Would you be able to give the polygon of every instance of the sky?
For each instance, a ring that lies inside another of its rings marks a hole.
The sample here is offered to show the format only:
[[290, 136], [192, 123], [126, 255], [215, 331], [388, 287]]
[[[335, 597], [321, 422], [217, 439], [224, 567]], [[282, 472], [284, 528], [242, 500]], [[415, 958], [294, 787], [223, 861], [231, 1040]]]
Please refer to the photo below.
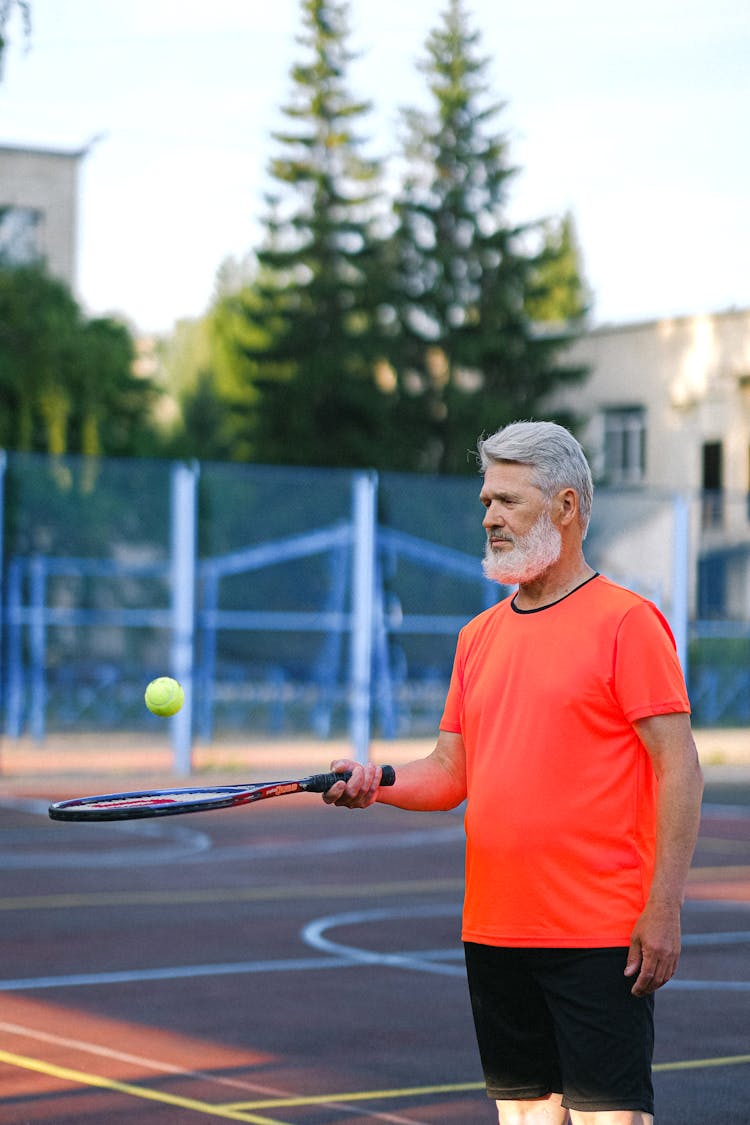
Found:
[[[512, 160], [519, 169], [510, 200], [510, 217], [523, 221], [573, 214], [596, 325], [750, 308], [750, 5], [747, 0], [633, 0], [617, 6], [591, 0], [464, 1], [472, 24], [479, 32], [493, 94], [506, 105], [496, 125], [510, 139]], [[32, 0], [32, 40], [25, 46], [17, 15], [8, 26], [10, 44], [0, 85], [0, 143], [89, 152], [81, 165], [78, 296], [89, 315], [122, 315], [140, 332], [169, 333], [179, 318], [200, 316], [210, 304], [220, 264], [230, 256], [241, 259], [259, 245], [269, 160], [278, 151], [271, 136], [291, 87], [289, 68], [304, 55], [295, 38], [301, 27], [301, 0]], [[387, 156], [395, 150], [400, 108], [429, 104], [417, 61], [448, 0], [349, 0], [350, 46], [360, 54], [347, 75], [351, 94], [371, 100], [369, 155]]]

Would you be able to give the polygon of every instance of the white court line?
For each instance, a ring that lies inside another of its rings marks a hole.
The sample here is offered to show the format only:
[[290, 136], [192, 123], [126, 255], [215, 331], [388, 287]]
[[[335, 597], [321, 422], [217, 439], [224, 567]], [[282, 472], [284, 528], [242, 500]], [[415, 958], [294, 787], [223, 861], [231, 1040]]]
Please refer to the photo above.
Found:
[[[29, 991], [40, 989], [71, 988], [222, 976], [261, 974], [275, 972], [307, 972], [367, 965], [374, 965], [464, 978], [463, 953], [461, 946], [396, 953], [383, 953], [334, 941], [324, 934], [332, 928], [388, 920], [455, 916], [458, 921], [460, 912], [456, 903], [413, 907], [399, 907], [342, 913], [313, 920], [304, 927], [300, 935], [303, 942], [325, 955], [317, 957], [190, 965], [0, 980], [0, 992]], [[683, 990], [749, 991], [750, 981], [696, 980], [677, 978], [664, 987]], [[694, 946], [739, 944], [748, 941], [750, 933], [745, 932], [685, 934], [685, 945]], [[444, 962], [462, 962], [454, 966]]]
[[167, 966], [149, 969], [126, 970], [0, 980], [0, 992], [136, 983], [149, 981], [174, 980], [227, 975], [240, 975], [271, 972], [292, 972], [345, 967], [352, 964], [351, 958], [300, 958], [286, 960]]
[[[456, 907], [442, 905], [350, 912], [311, 921], [300, 934], [304, 943], [327, 955], [321, 959], [305, 958], [196, 965], [0, 980], [0, 991], [71, 987], [271, 972], [305, 971], [365, 964], [375, 964], [448, 976], [464, 976], [463, 966], [451, 966], [440, 962], [462, 959], [462, 950], [426, 950], [413, 953], [380, 953], [332, 941], [323, 934], [333, 927], [388, 919], [444, 916], [458, 913]], [[212, 849], [211, 838], [204, 833], [169, 822], [139, 820], [108, 825], [123, 832], [182, 841], [188, 853], [178, 850], [177, 858], [184, 860], [226, 859], [256, 855], [265, 857], [298, 855], [299, 843]], [[439, 829], [411, 830], [372, 837], [361, 835], [308, 842], [305, 853], [334, 854], [351, 851], [426, 846], [463, 840], [463, 829], [455, 824]], [[145, 852], [128, 849], [109, 853], [61, 853], [18, 857], [17, 865], [9, 855], [4, 858], [4, 866], [73, 866], [84, 862], [90, 866], [131, 866], [143, 863], [159, 863], [173, 858], [171, 848]], [[745, 943], [750, 937], [750, 932], [684, 934], [685, 947]], [[666, 986], [683, 990], [715, 989], [726, 991], [747, 991], [750, 983], [726, 981], [692, 981], [678, 978]], [[47, 802], [22, 798], [2, 798], [0, 804], [47, 816]], [[710, 806], [711, 814], [748, 815], [743, 807]]]
[[[3, 869], [86, 868], [112, 868], [153, 865], [187, 859], [211, 851], [212, 839], [206, 833], [183, 824], [172, 823], [168, 818], [151, 820], [145, 819], [107, 823], [107, 830], [123, 835], [164, 841], [164, 847], [129, 849], [119, 842], [95, 849], [77, 850], [69, 845], [72, 831], [78, 839], [91, 830], [92, 825], [70, 824], [49, 837], [49, 846], [42, 851], [31, 851], [3, 854]], [[0, 800], [0, 806], [48, 818], [48, 801], [29, 798], [16, 798], [4, 796]]]
[[287, 1097], [289, 1092], [239, 1079], [232, 1079], [199, 1070], [188, 1069], [178, 1065], [140, 1056], [89, 1042], [45, 1032], [22, 1025], [0, 1021], [0, 1032], [34, 1040], [47, 1044], [66, 1047], [87, 1054], [133, 1065], [160, 1073], [193, 1079], [208, 1080], [216, 1084], [236, 1089], [242, 1089], [274, 1097]]
[[[325, 953], [350, 957], [356, 963], [372, 964], [374, 957], [379, 965], [457, 976], [465, 976], [464, 968], [433, 964], [441, 956], [435, 951], [419, 951], [407, 954], [381, 954], [358, 947], [335, 942], [323, 934], [332, 927], [354, 925], [396, 918], [419, 918], [445, 916], [455, 912], [455, 907], [437, 906], [422, 906], [350, 912], [329, 916], [313, 921], [303, 928], [301, 936], [305, 943]], [[744, 992], [750, 990], [750, 981], [692, 980], [677, 977], [668, 983], [665, 988], [689, 991], [711, 990]], [[749, 932], [703, 933], [683, 936], [683, 944], [690, 946], [741, 944], [750, 940]]]
[[[435, 963], [437, 955], [435, 951], [418, 952], [406, 954], [378, 953], [353, 946], [335, 942], [324, 936], [325, 931], [334, 927], [376, 922], [389, 919], [427, 918], [449, 916], [460, 918], [460, 913], [455, 904], [451, 906], [444, 905], [413, 907], [400, 907], [350, 912], [324, 917], [308, 923], [302, 930], [300, 935], [304, 943], [322, 952], [337, 956], [342, 955], [357, 964], [372, 964], [375, 957], [377, 964], [449, 976], [465, 976], [464, 968]], [[462, 949], [457, 949], [455, 954], [463, 959]]]

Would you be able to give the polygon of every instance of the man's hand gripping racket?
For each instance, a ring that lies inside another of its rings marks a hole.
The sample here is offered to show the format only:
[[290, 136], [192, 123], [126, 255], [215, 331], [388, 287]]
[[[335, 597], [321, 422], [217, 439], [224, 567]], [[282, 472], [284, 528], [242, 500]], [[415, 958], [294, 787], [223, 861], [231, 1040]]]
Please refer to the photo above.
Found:
[[[271, 798], [298, 793], [315, 793], [326, 794], [335, 786], [337, 796], [327, 803], [343, 803], [338, 783], [350, 781], [353, 770], [344, 769], [298, 779], [241, 785], [146, 790], [81, 797], [51, 804], [48, 809], [50, 818], [61, 821], [105, 821], [160, 817], [240, 806]], [[392, 786], [396, 780], [393, 767], [368, 765], [364, 768], [368, 781], [366, 796], [372, 792], [373, 800], [379, 786]], [[358, 764], [346, 762], [347, 766], [351, 764], [356, 771]]]
[[[395, 781], [395, 773], [391, 781], [383, 781], [378, 766], [373, 763], [361, 764], [349, 759], [342, 759], [332, 762], [331, 767], [337, 778], [344, 782], [325, 792], [323, 800], [328, 804], [355, 809], [365, 809], [377, 800], [378, 788], [384, 785], [392, 785]], [[382, 769], [392, 769], [389, 766]]]

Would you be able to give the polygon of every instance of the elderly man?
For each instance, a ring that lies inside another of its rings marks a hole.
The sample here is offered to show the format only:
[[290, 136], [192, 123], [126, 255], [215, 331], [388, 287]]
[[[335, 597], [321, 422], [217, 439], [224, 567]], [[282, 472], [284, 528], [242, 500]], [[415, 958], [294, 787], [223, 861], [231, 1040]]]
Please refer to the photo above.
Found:
[[324, 797], [328, 804], [362, 809], [377, 801], [412, 810], [452, 809], [466, 799], [466, 888], [462, 930], [472, 1008], [488, 1096], [496, 1101], [500, 1125], [645, 1125], [654, 1121], [652, 1080], [654, 993], [674, 975], [680, 954], [680, 908], [699, 823], [702, 779], [690, 725], [688, 696], [669, 625], [654, 604], [597, 573], [586, 561], [583, 548], [594, 490], [582, 447], [567, 430], [553, 423], [519, 421], [480, 441], [487, 577], [518, 590], [468, 623], [459, 636], [451, 681], [434, 752], [399, 769], [395, 787], [378, 789], [379, 767], [338, 760], [332, 768], [353, 770], [349, 782], [337, 782]]

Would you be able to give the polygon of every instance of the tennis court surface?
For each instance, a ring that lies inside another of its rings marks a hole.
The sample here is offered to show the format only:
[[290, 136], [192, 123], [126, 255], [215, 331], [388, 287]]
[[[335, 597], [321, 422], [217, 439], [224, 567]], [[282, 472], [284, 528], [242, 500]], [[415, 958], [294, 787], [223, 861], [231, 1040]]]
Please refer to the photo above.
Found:
[[[459, 940], [463, 845], [460, 814], [411, 814], [384, 808], [355, 812], [325, 808], [319, 797], [297, 796], [215, 813], [112, 824], [59, 824], [46, 818], [48, 800], [120, 787], [94, 779], [36, 779], [0, 786], [0, 835], [4, 854], [0, 894], [0, 1125], [108, 1123], [170, 1125], [226, 1120], [265, 1125], [355, 1125], [363, 1120], [398, 1125], [492, 1125], [495, 1107], [485, 1098], [475, 1050]], [[750, 773], [709, 771], [704, 822], [685, 912], [685, 947], [679, 978], [659, 994], [656, 1074], [658, 1125], [748, 1125], [750, 961]]]

